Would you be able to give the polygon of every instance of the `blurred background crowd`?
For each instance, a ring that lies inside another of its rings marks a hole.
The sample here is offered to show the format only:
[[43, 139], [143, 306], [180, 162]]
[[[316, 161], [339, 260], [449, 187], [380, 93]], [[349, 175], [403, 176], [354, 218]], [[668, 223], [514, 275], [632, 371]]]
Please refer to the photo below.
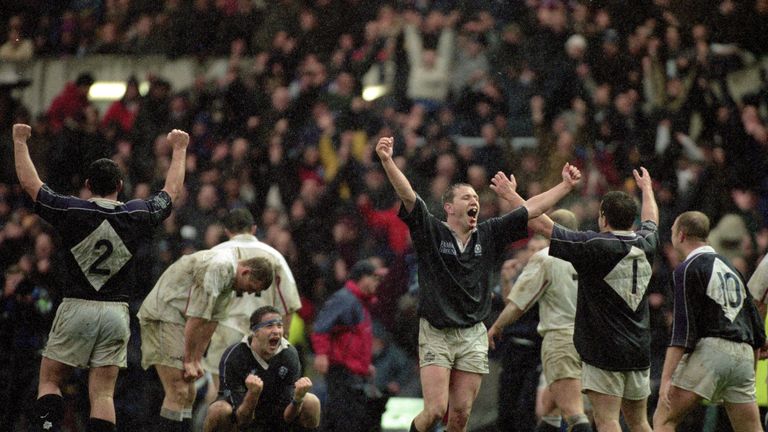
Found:
[[[415, 270], [408, 230], [396, 216], [399, 204], [372, 149], [380, 136], [395, 136], [395, 160], [436, 215], [443, 213], [439, 197], [449, 184], [461, 181], [473, 185], [481, 198], [481, 220], [510, 210], [487, 186], [495, 172], [515, 173], [521, 195], [530, 196], [555, 185], [566, 160], [581, 168], [584, 184], [561, 205], [577, 213], [583, 229], [596, 229], [599, 197], [615, 188], [634, 193], [631, 169], [645, 165], [655, 180], [663, 244], [651, 284], [654, 363], [652, 375], [658, 378], [668, 336], [669, 275], [679, 260], [668, 241], [673, 218], [684, 210], [701, 210], [713, 220], [712, 244], [748, 277], [768, 247], [768, 81], [761, 62], [768, 50], [768, 0], [600, 0], [433, 0], [80, 0], [1, 2], [0, 63], [23, 66], [38, 59], [72, 59], [100, 55], [226, 58], [227, 71], [215, 80], [201, 74], [190, 87], [178, 88], [172, 76], [126, 76], [125, 96], [102, 109], [89, 101], [88, 90], [99, 77], [85, 72], [64, 87], [46, 109], [34, 113], [18, 99], [28, 82], [0, 82], [0, 353], [0, 417], [9, 431], [34, 397], [39, 355], [60, 297], [56, 274], [61, 252], [52, 229], [35, 216], [15, 177], [10, 129], [13, 122], [33, 125], [30, 151], [42, 179], [60, 193], [84, 196], [82, 171], [94, 158], [110, 157], [120, 165], [126, 179], [122, 199], [141, 198], [160, 188], [172, 153], [165, 136], [174, 127], [191, 133], [185, 192], [149, 247], [141, 252], [143, 291], [134, 293], [134, 312], [161, 272], [180, 255], [211, 247], [224, 240], [223, 217], [232, 208], [248, 207], [257, 219], [259, 238], [279, 250], [289, 262], [302, 296], [300, 332], [309, 334], [314, 313], [346, 279], [348, 268], [359, 259], [378, 255], [390, 269], [372, 312], [383, 342], [406, 357], [416, 376]], [[138, 332], [135, 328], [129, 369], [122, 374], [116, 399], [120, 430], [139, 430], [147, 406], [124, 395], [160, 386], [139, 367]], [[522, 339], [538, 344], [534, 313], [509, 330], [512, 341]], [[513, 280], [528, 256], [524, 243], [509, 248], [509, 275]], [[76, 380], [71, 387], [71, 425], [78, 425], [82, 390]], [[291, 338], [311, 356], [311, 348], [302, 333]], [[511, 343], [491, 355], [504, 359], [515, 346]], [[522, 407], [518, 418], [535, 415]], [[535, 364], [539, 352], [525, 356]]]

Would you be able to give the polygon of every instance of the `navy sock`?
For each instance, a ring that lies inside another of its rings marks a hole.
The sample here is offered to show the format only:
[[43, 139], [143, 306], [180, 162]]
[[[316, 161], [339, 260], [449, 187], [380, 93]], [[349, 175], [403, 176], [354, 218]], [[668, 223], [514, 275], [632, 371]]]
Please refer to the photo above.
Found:
[[591, 424], [587, 423], [579, 423], [574, 425], [569, 428], [569, 432], [592, 432]]
[[33, 418], [32, 423], [36, 426], [35, 430], [47, 432], [59, 432], [64, 412], [64, 404], [62, 396], [54, 394], [47, 394], [36, 400], [33, 411]]
[[541, 420], [536, 427], [535, 432], [559, 432], [560, 428], [552, 425], [542, 421]]
[[172, 420], [165, 417], [160, 417], [156, 429], [157, 432], [182, 432], [182, 422], [180, 421]]
[[114, 432], [116, 429], [116, 425], [106, 420], [95, 418], [89, 418], [87, 424], [87, 432]]
[[181, 423], [181, 432], [192, 432], [192, 419], [190, 418], [183, 418], [182, 422]]

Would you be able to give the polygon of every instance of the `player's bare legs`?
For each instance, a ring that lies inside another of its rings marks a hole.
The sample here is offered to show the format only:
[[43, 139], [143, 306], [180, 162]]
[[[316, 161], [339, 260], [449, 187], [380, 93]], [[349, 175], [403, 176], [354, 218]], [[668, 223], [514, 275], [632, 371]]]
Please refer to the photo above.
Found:
[[221, 400], [215, 402], [208, 407], [208, 411], [204, 423], [204, 432], [233, 432], [237, 429], [232, 420], [233, 407], [226, 401]]
[[448, 426], [447, 430], [450, 432], [465, 432], [474, 401], [478, 394], [482, 379], [482, 374], [468, 372], [457, 370], [452, 370], [449, 385], [449, 406]]
[[65, 381], [69, 378], [74, 369], [73, 367], [45, 357], [42, 357], [39, 380], [38, 391], [38, 398], [48, 394], [53, 394], [61, 396], [61, 387]]
[[319, 399], [313, 393], [307, 393], [304, 398], [301, 412], [297, 421], [302, 428], [314, 430], [319, 427], [321, 419], [321, 404]]
[[417, 430], [422, 432], [431, 430], [437, 423], [441, 421], [447, 409], [449, 394], [449, 386], [451, 370], [444, 367], [433, 365], [429, 365], [421, 368], [420, 373], [424, 403], [424, 409], [418, 414], [414, 420], [414, 424]]
[[621, 405], [621, 411], [628, 426], [631, 432], [653, 432], [647, 418], [647, 398], [639, 400], [632, 400], [624, 399]]
[[700, 402], [702, 398], [698, 395], [692, 392], [674, 386], [670, 386], [668, 395], [669, 401], [668, 405], [664, 400], [660, 399], [653, 417], [653, 427], [654, 431], [659, 431], [674, 432], [677, 426], [689, 411]]
[[166, 416], [162, 413], [168, 413], [174, 417], [178, 417], [178, 421], [181, 421], [181, 415], [187, 410], [191, 410], [196, 395], [194, 386], [194, 382], [188, 382], [184, 380], [183, 373], [181, 369], [160, 365], [155, 365], [156, 369], [164, 390], [164, 397], [161, 412], [161, 416]]
[[578, 379], [567, 378], [557, 380], [551, 383], [550, 388], [550, 392], [554, 400], [555, 404], [559, 409], [564, 419], [567, 419], [575, 415], [579, 415], [584, 414], [584, 410], [581, 391], [581, 381]]
[[759, 432], [763, 430], [761, 425], [759, 411], [756, 403], [730, 403], [726, 402], [724, 405], [729, 417], [734, 432]]
[[119, 371], [118, 366], [103, 366], [89, 369], [89, 378], [88, 387], [90, 404], [91, 406], [90, 417], [107, 421], [114, 424], [116, 423], [116, 418], [114, 404], [114, 390]]
[[60, 423], [63, 417], [64, 409], [61, 388], [63, 384], [69, 377], [74, 369], [73, 367], [51, 359], [43, 357], [41, 361], [39, 378], [38, 395], [34, 408], [34, 422], [37, 430], [55, 430], [60, 428]]
[[536, 407], [535, 409], [536, 417], [540, 419], [545, 416], [550, 415], [554, 416], [555, 415], [560, 416], [560, 410], [556, 407], [553, 395], [552, 395], [549, 387], [545, 386], [541, 386], [537, 389], [536, 402]]
[[598, 432], [621, 432], [619, 420], [622, 404], [622, 399], [616, 396], [608, 395], [589, 390], [585, 391], [593, 407], [593, 414], [596, 427]]
[[210, 379], [205, 397], [205, 402], [209, 405], [213, 403], [216, 399], [218, 397], [218, 393], [220, 382], [218, 373], [210, 373]]

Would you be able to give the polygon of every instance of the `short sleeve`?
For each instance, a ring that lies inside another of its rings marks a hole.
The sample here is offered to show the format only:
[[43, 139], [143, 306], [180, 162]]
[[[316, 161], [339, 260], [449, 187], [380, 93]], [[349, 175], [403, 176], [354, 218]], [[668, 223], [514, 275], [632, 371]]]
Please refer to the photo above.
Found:
[[241, 404], [247, 392], [245, 381], [249, 373], [248, 369], [242, 366], [246, 363], [243, 358], [242, 344], [237, 344], [229, 347], [222, 356], [219, 367], [219, 373], [221, 384], [219, 391], [219, 399], [227, 400], [235, 410]]
[[555, 223], [552, 233], [550, 245], [549, 255], [570, 262], [578, 272], [593, 261], [586, 242], [597, 234], [591, 231], [572, 231]]
[[404, 204], [402, 204], [398, 213], [398, 217], [405, 222], [408, 227], [412, 230], [417, 229], [425, 225], [426, 218], [428, 218], [431, 214], [428, 210], [426, 204], [421, 197], [417, 195], [413, 208], [409, 214]]
[[515, 282], [507, 298], [522, 310], [527, 311], [540, 298], [549, 282], [547, 278], [548, 271], [547, 266], [548, 262], [547, 257], [537, 252], [530, 258], [523, 271]]
[[63, 215], [68, 209], [73, 198], [61, 195], [52, 190], [46, 183], [40, 189], [38, 193], [37, 198], [34, 204], [34, 209], [37, 214], [55, 227], [65, 222]]
[[768, 254], [761, 261], [753, 274], [747, 284], [750, 293], [754, 299], [764, 304], [768, 302], [767, 296], [768, 290]]
[[145, 201], [147, 208], [148, 206], [150, 223], [155, 226], [158, 225], [169, 216], [172, 210], [172, 201], [170, 195], [164, 191], [160, 191], [150, 197]]
[[208, 320], [221, 321], [227, 317], [227, 307], [231, 301], [232, 293], [231, 287], [234, 276], [234, 269], [232, 264], [229, 260], [215, 257], [207, 265], [202, 281], [202, 287], [195, 283], [190, 292], [189, 302], [186, 313], [187, 316], [196, 317]]
[[528, 237], [528, 210], [525, 206], [520, 206], [510, 212], [500, 217], [488, 219], [488, 223], [495, 242], [500, 249], [512, 242]]

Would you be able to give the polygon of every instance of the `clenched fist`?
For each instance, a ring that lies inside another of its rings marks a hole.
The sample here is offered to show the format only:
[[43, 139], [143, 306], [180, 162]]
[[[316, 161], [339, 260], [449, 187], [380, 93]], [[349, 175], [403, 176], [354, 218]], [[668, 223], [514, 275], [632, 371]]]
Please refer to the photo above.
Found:
[[302, 377], [296, 381], [294, 385], [295, 386], [294, 399], [298, 401], [302, 400], [307, 393], [311, 389], [312, 385], [311, 380], [307, 377]]
[[174, 150], [184, 150], [187, 148], [189, 141], [189, 135], [185, 132], [181, 130], [175, 129], [167, 134], [167, 139], [172, 146], [173, 146]]
[[13, 139], [15, 143], [17, 141], [26, 142], [31, 135], [32, 130], [30, 126], [26, 124], [13, 124]]
[[263, 388], [263, 382], [261, 378], [253, 374], [249, 374], [246, 378], [245, 385], [249, 392], [250, 392], [256, 396], [259, 396]]
[[394, 141], [394, 138], [390, 137], [381, 137], [378, 142], [375, 149], [381, 161], [384, 162], [392, 158]]

